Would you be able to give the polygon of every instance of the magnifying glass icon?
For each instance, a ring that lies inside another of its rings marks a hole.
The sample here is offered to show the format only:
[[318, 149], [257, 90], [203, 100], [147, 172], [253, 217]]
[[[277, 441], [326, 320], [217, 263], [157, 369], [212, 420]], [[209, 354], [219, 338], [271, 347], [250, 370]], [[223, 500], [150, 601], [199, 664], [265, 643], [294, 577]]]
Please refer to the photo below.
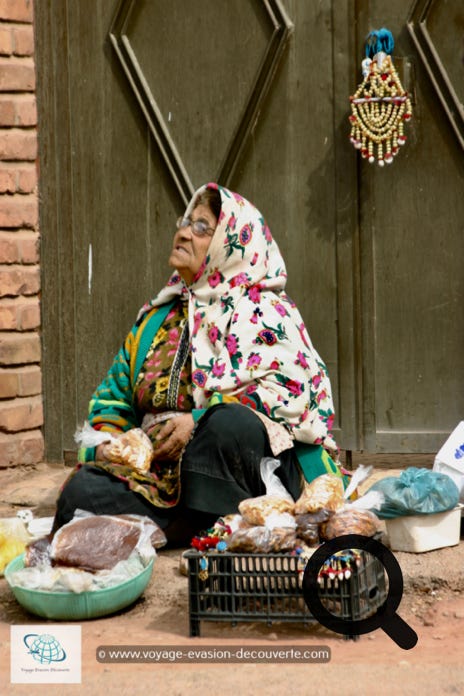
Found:
[[[345, 635], [361, 635], [375, 630], [380, 627], [400, 648], [407, 650], [412, 648], [416, 645], [418, 637], [415, 632], [396, 612], [402, 598], [403, 590], [403, 578], [401, 569], [394, 555], [385, 545], [371, 537], [355, 534], [347, 534], [335, 538], [322, 544], [309, 559], [305, 568], [303, 579], [303, 595], [309, 610], [319, 623], [335, 632]], [[353, 549], [364, 550], [379, 559], [387, 572], [389, 583], [388, 593], [385, 600], [372, 616], [356, 620], [351, 620], [338, 617], [326, 609], [320, 600], [319, 593], [318, 575], [324, 561], [339, 551]]]

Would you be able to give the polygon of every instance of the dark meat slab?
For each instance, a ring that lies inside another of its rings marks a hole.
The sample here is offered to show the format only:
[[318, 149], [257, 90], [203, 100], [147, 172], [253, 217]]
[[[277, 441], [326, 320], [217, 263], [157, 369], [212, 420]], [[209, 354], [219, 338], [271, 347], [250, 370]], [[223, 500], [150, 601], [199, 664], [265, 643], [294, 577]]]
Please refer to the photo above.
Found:
[[52, 544], [51, 553], [54, 565], [64, 565], [94, 571], [113, 568], [120, 561], [127, 559], [137, 544], [140, 534], [140, 525], [115, 516], [97, 516], [76, 519], [60, 528], [55, 534]]

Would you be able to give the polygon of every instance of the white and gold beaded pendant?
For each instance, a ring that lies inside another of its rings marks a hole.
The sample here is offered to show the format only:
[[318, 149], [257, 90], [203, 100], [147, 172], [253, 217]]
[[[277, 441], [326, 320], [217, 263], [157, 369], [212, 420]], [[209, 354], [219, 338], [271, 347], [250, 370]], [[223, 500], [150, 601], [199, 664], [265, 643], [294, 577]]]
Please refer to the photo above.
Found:
[[371, 58], [367, 57], [362, 61], [363, 80], [354, 95], [350, 97], [351, 111], [349, 118], [351, 125], [350, 139], [355, 148], [360, 150], [362, 157], [373, 163], [376, 158], [379, 165], [390, 164], [401, 146], [405, 144], [404, 123], [412, 117], [412, 110], [410, 98], [402, 85], [390, 55], [380, 50]]

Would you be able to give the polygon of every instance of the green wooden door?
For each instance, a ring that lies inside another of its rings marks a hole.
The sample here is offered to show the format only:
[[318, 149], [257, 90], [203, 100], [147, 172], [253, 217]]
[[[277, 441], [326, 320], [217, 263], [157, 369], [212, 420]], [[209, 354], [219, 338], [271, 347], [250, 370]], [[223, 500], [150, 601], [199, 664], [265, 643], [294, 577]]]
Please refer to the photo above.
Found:
[[[463, 414], [464, 328], [459, 316], [464, 283], [461, 268], [464, 212], [462, 148], [459, 139], [460, 118], [447, 112], [408, 22], [415, 7], [399, 0], [386, 3], [348, 0], [169, 0], [86, 0], [64, 3], [55, 1], [36, 4], [36, 32], [40, 134], [45, 435], [48, 458], [61, 460], [63, 450], [74, 448], [73, 431], [85, 418], [88, 400], [133, 321], [138, 308], [165, 283], [174, 220], [182, 211], [191, 191], [208, 180], [217, 180], [246, 196], [263, 211], [287, 261], [290, 293], [299, 305], [315, 345], [329, 366], [337, 409], [337, 439], [344, 449], [390, 452], [435, 451]], [[363, 40], [370, 28], [390, 27], [397, 41], [395, 51], [414, 96], [414, 119], [409, 128], [410, 142], [390, 167], [382, 170], [359, 160], [348, 139], [349, 98], [360, 79]], [[458, 44], [459, 0], [430, 4], [427, 21], [449, 67], [450, 80], [459, 80], [459, 56], [449, 48]], [[442, 14], [445, 10], [456, 15], [451, 31]]]

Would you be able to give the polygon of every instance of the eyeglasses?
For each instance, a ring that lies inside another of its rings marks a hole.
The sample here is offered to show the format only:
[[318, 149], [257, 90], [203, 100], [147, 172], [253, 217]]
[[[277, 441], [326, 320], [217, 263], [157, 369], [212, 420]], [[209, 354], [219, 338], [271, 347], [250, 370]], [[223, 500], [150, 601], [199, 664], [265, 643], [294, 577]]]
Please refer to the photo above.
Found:
[[199, 237], [209, 236], [213, 236], [215, 229], [208, 225], [207, 221], [200, 219], [194, 221], [187, 217], [179, 217], [176, 222], [176, 226], [178, 230], [190, 226], [193, 234]]

